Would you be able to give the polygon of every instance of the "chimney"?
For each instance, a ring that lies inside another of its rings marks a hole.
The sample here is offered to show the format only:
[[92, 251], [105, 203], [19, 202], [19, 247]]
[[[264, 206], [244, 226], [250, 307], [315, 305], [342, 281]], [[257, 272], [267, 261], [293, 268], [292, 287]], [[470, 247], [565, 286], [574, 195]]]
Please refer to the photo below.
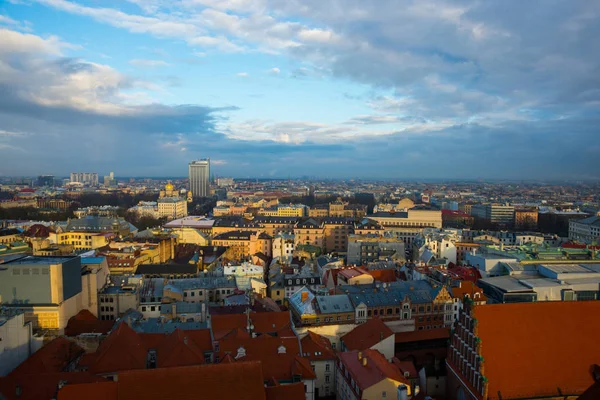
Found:
[[407, 400], [408, 398], [408, 390], [406, 386], [407, 385], [402, 385], [398, 386], [398, 394], [397, 399], [400, 400]]
[[304, 302], [308, 299], [308, 292], [305, 291], [301, 293], [301, 301]]
[[365, 367], [367, 366], [367, 357], [363, 357], [362, 360], [362, 366]]
[[358, 360], [361, 360], [362, 358], [362, 353], [360, 350], [358, 353]]
[[176, 303], [172, 303], [171, 305], [172, 311], [172, 317], [174, 320], [177, 316]]
[[188, 338], [186, 335], [183, 339], [184, 344], [187, 345], [188, 343]]

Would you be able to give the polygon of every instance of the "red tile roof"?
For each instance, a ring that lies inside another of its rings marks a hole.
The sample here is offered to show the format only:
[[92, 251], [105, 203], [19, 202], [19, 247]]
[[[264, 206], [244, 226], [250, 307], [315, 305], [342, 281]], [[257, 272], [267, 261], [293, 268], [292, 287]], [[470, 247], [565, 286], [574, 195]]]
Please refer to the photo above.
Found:
[[94, 396], [90, 398], [94, 391], [99, 389], [97, 385], [72, 385], [77, 387], [71, 387], [65, 386], [59, 393], [58, 400], [100, 399], [107, 400], [171, 400], [194, 399], [227, 400], [231, 399], [248, 400], [266, 400], [265, 392], [260, 363], [254, 362], [238, 362], [234, 363], [206, 365], [126, 371], [119, 373], [119, 379], [112, 386], [107, 385], [100, 389], [107, 395], [103, 397]]
[[301, 341], [302, 352], [304, 357], [311, 361], [328, 360], [335, 360], [335, 353], [329, 340], [325, 337], [317, 334], [309, 330], [306, 335]]
[[372, 275], [375, 281], [390, 283], [388, 282], [394, 282], [397, 280], [395, 271], [391, 269], [382, 269], [380, 270], [371, 270], [367, 272], [371, 275]]
[[100, 345], [96, 353], [95, 359], [89, 367], [89, 371], [93, 373], [107, 373], [128, 370], [146, 368], [147, 362], [147, 349], [137, 333], [130, 328], [125, 322], [120, 322], [117, 327]]
[[104, 382], [81, 384], [68, 384], [61, 389], [58, 393], [58, 400], [78, 400], [82, 399], [89, 400], [118, 400], [118, 383], [113, 381]]
[[[254, 327], [253, 332], [260, 334], [266, 333], [273, 334], [284, 337], [294, 336], [291, 326], [291, 319], [289, 311], [287, 312], [250, 312], [250, 318]], [[215, 341], [218, 340], [236, 329], [247, 330], [248, 318], [246, 314], [226, 314], [224, 315], [214, 315], [211, 319], [211, 324]]]
[[[454, 298], [464, 299], [466, 296], [479, 302], [487, 302], [487, 297], [483, 293], [483, 289], [482, 289], [475, 285], [475, 283], [471, 281], [460, 281], [461, 287], [451, 287], [450, 290]], [[474, 297], [477, 293], [477, 298]]]
[[406, 332], [401, 332], [395, 333], [395, 343], [405, 343], [423, 341], [429, 340], [448, 339], [450, 335], [450, 332], [449, 328], [436, 328], [432, 329], [422, 330]]
[[417, 371], [415, 366], [413, 362], [411, 361], [401, 361], [397, 358], [393, 356], [392, 362], [400, 371], [403, 375], [404, 376], [408, 378], [417, 378]]
[[[219, 359], [223, 359], [228, 353], [237, 361], [261, 361], [263, 371], [264, 381], [273, 378], [279, 381], [291, 381], [294, 375], [301, 375], [303, 379], [315, 379], [315, 375], [307, 359], [299, 356], [300, 350], [297, 337], [289, 338], [280, 338], [267, 335], [263, 335], [256, 338], [227, 338], [219, 342]], [[243, 357], [237, 358], [240, 347], [243, 347], [245, 354]], [[279, 352], [280, 345], [285, 347], [285, 352]]]
[[499, 399], [499, 391], [503, 399], [558, 396], [558, 387], [563, 394], [577, 395], [584, 392], [594, 382], [590, 373], [591, 366], [600, 360], [600, 348], [597, 344], [600, 330], [600, 301], [593, 301], [565, 302], [540, 302], [473, 306], [472, 315], [476, 320], [476, 335], [481, 341], [481, 355], [484, 359], [484, 375], [488, 380], [488, 398], [492, 400]]
[[30, 374], [55, 373], [62, 372], [72, 362], [83, 354], [84, 350], [76, 344], [64, 337], [60, 337], [53, 340], [47, 344], [28, 358], [8, 375], [12, 377]]
[[104, 321], [100, 320], [89, 311], [87, 310], [82, 310], [77, 314], [70, 318], [65, 329], [65, 336], [77, 336], [84, 333], [95, 333], [108, 334], [114, 325], [114, 321]]
[[205, 362], [203, 351], [198, 348], [194, 341], [189, 338], [183, 331], [177, 329], [165, 337], [156, 349], [157, 363], [157, 367], [161, 368], [178, 366], [195, 365], [204, 364]]
[[[359, 387], [363, 391], [387, 378], [409, 385], [409, 383], [397, 367], [386, 360], [384, 356], [379, 351], [369, 349], [361, 352], [357, 351], [343, 352], [337, 354], [343, 364]], [[366, 365], [363, 365], [363, 358], [366, 359]], [[359, 353], [361, 357], [359, 360]]]
[[265, 388], [266, 396], [267, 400], [304, 400], [306, 396], [303, 383], [299, 382], [294, 384], [280, 385], [270, 386]]
[[[58, 388], [60, 382], [75, 383], [101, 382], [107, 379], [95, 376], [86, 372], [61, 372], [59, 373], [45, 373], [30, 375], [24, 375], [4, 377], [0, 377], [0, 398], [11, 400], [27, 400], [52, 399], [57, 394]], [[20, 388], [20, 396], [17, 396], [17, 387]]]
[[348, 333], [340, 338], [345, 346], [348, 350], [365, 350], [370, 348], [378, 343], [394, 334], [392, 330], [379, 318], [371, 318], [364, 323], [358, 326]]

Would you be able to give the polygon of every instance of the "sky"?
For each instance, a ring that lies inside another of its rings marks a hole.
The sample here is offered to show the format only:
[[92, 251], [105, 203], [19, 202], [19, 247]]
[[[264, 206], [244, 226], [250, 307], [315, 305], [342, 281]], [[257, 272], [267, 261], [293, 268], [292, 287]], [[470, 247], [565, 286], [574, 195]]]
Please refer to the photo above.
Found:
[[0, 175], [67, 175], [70, 171], [115, 172], [116, 176], [185, 176], [190, 160], [211, 157], [213, 175], [242, 178], [316, 176], [324, 178], [533, 179], [600, 179], [600, 5], [599, 1], [577, 0], [153, 0], [1, 0], [0, 5]]

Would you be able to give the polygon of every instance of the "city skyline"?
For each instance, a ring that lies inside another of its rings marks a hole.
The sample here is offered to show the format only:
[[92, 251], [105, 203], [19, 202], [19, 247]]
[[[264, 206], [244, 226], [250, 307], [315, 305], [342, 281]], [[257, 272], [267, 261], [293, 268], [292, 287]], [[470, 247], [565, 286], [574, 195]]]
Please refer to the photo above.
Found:
[[600, 84], [596, 76], [600, 63], [593, 38], [598, 35], [600, 9], [594, 3], [558, 1], [549, 8], [543, 0], [519, 4], [500, 1], [408, 1], [400, 8], [394, 0], [371, 3], [338, 0], [326, 3], [270, 0], [220, 1], [124, 1], [11, 0], [0, 5], [0, 173], [12, 176], [48, 174], [67, 175], [74, 170], [115, 171], [122, 176], [185, 176], [187, 161], [209, 156], [219, 176], [258, 177], [316, 176], [325, 178], [510, 179], [598, 179], [600, 147], [596, 146]]

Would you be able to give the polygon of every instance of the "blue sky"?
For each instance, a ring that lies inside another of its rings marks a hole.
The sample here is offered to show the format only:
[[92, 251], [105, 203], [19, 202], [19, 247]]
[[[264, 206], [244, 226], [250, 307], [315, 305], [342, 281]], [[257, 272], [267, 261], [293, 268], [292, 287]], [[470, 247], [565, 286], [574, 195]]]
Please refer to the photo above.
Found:
[[74, 169], [140, 176], [185, 175], [188, 161], [210, 156], [216, 175], [242, 177], [280, 177], [313, 175], [330, 178], [453, 178], [596, 179], [600, 177], [599, 113], [600, 101], [599, 3], [580, 0], [481, 1], [461, 0], [367, 1], [343, 0], [5, 0], [0, 5], [0, 175], [67, 174]]

